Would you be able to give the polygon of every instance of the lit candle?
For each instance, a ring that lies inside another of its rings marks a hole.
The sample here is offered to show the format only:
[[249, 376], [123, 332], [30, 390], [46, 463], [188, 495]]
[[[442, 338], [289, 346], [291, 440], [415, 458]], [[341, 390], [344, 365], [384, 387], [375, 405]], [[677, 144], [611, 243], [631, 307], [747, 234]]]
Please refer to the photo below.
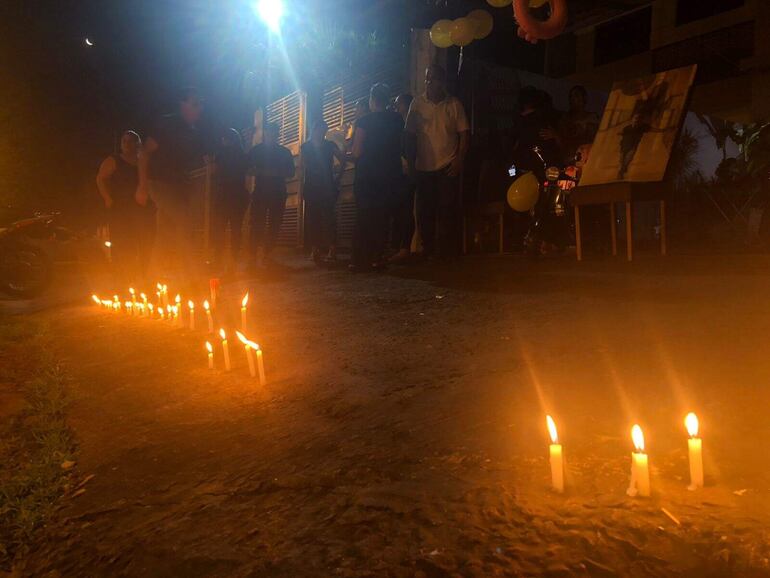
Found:
[[163, 301], [163, 305], [167, 307], [170, 304], [168, 298], [168, 288], [166, 284], [161, 285], [161, 292]]
[[113, 298], [113, 310], [115, 311], [119, 311], [120, 307], [120, 302], [117, 295], [114, 295]]
[[114, 308], [114, 304], [113, 301], [104, 299], [106, 300], [102, 300], [101, 303], [104, 308], [110, 309]]
[[164, 320], [165, 316], [165, 312], [163, 308], [162, 307], [158, 307], [157, 310], [159, 315], [159, 319], [162, 321]]
[[94, 303], [99, 306], [103, 305], [102, 304], [101, 299], [100, 301], [99, 297], [94, 294], [92, 294], [91, 298]]
[[149, 310], [148, 309], [148, 301], [147, 297], [145, 293], [141, 293], [140, 296], [142, 300], [143, 306], [142, 310], [144, 316], [147, 316]]
[[206, 341], [205, 346], [208, 353], [208, 368], [213, 371], [214, 367], [213, 354], [213, 350], [212, 346], [210, 342]]
[[166, 319], [171, 322], [173, 322], [173, 309], [171, 305], [167, 305], [165, 309], [166, 309]]
[[241, 331], [244, 332], [248, 330], [247, 321], [247, 306], [249, 299], [249, 293], [247, 292], [242, 300], [241, 315]]
[[561, 493], [564, 491], [564, 463], [562, 446], [559, 442], [555, 422], [551, 416], [547, 414], [546, 418], [547, 426], [551, 439], [551, 443], [549, 448], [550, 456], [550, 462], [552, 478], [552, 486], [555, 491]]
[[135, 308], [138, 312], [137, 315], [141, 317], [145, 317], [145, 308], [143, 303], [136, 302]]
[[126, 314], [129, 315], [133, 316], [133, 306], [131, 301], [126, 301], [124, 304]]
[[256, 351], [258, 370], [261, 387], [262, 386], [266, 385], [266, 380], [264, 364], [263, 355], [261, 348], [257, 345]]
[[195, 330], [195, 322], [194, 307], [194, 303], [192, 300], [188, 300], [189, 313], [190, 319], [190, 330]]
[[175, 325], [178, 327], [184, 327], [183, 321], [181, 315], [182, 311], [181, 304], [181, 298], [180, 294], [176, 294], [174, 302], [174, 313]]
[[213, 321], [208, 300], [204, 300], [203, 305], [204, 309], [206, 313], [208, 326], [208, 332], [213, 334]]
[[698, 437], [699, 429], [699, 421], [695, 413], [689, 412], [685, 419], [685, 425], [690, 437], [688, 441], [690, 474], [691, 482], [688, 489], [693, 490], [704, 487], [704, 474], [702, 452], [702, 439]]
[[129, 292], [131, 296], [132, 308], [132, 312], [133, 312], [136, 305], [136, 299], [135, 290], [133, 287], [129, 287]]
[[643, 432], [639, 425], [635, 424], [632, 429], [632, 439], [636, 450], [632, 454], [631, 482], [627, 493], [631, 496], [650, 497], [650, 485], [648, 455], [645, 452], [645, 445]]
[[256, 372], [254, 358], [251, 345], [253, 344], [240, 332], [236, 330], [236, 334], [238, 338], [245, 346], [246, 353], [251, 377], [256, 377]]
[[147, 306], [147, 316], [151, 319], [153, 316], [154, 310], [154, 306], [152, 303], [148, 303]]
[[222, 340], [223, 355], [225, 367], [226, 372], [231, 370], [230, 358], [229, 353], [229, 347], [225, 332], [223, 328], [220, 328], [219, 334]]

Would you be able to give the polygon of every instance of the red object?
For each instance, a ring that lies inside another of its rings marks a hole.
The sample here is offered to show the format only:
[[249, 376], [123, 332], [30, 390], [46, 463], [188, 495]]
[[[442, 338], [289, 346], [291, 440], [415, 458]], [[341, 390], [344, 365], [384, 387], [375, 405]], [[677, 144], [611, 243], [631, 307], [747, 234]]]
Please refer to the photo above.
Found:
[[529, 0], [514, 0], [513, 4], [514, 16], [519, 25], [518, 36], [533, 44], [542, 39], [550, 39], [556, 37], [565, 29], [567, 22], [567, 9], [566, 0], [550, 0], [551, 10], [551, 14], [547, 20], [541, 21], [533, 17], [529, 10]]

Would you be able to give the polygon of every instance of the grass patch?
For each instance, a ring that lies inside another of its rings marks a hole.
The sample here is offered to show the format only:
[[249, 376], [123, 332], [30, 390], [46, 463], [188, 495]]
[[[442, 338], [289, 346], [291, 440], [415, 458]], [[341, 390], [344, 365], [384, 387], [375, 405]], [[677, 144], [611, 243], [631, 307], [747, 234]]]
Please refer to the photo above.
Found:
[[66, 422], [66, 411], [69, 403], [66, 374], [49, 353], [48, 329], [44, 324], [26, 319], [3, 317], [0, 321], [0, 390], [7, 399], [16, 401], [15, 410], [9, 415], [3, 415], [0, 427], [0, 456], [3, 466], [0, 470], [0, 569], [9, 570], [14, 559], [25, 554], [36, 531], [55, 509], [59, 499], [70, 487], [71, 470], [62, 468], [62, 464], [73, 459], [75, 448], [73, 436]]

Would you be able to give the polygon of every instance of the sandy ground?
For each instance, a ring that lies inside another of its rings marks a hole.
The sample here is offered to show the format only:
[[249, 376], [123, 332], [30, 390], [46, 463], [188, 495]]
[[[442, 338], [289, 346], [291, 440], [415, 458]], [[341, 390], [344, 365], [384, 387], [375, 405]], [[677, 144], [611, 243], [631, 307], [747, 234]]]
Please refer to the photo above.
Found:
[[[247, 375], [244, 356], [233, 346], [234, 372], [206, 371], [203, 333], [177, 330], [159, 322], [115, 316], [85, 304], [43, 311], [59, 338], [56, 348], [73, 379], [72, 423], [79, 442], [78, 474], [89, 479], [81, 496], [66, 498], [58, 516], [45, 529], [19, 576], [253, 577], [346, 576], [770, 576], [770, 546], [767, 521], [770, 513], [770, 423], [767, 418], [770, 376], [770, 259], [759, 257], [686, 257], [577, 264], [567, 258], [533, 263], [511, 256], [467, 258], [453, 265], [424, 266], [368, 276], [317, 270], [296, 259], [285, 272], [250, 282], [252, 334], [264, 348], [269, 384], [263, 390]], [[645, 429], [652, 468], [653, 498], [644, 500], [626, 497], [631, 447], [629, 431], [635, 421]], [[700, 414], [706, 456], [707, 488], [688, 492], [687, 443], [682, 421], [688, 410]], [[568, 492], [562, 496], [550, 492], [545, 412], [556, 417], [568, 462]], [[224, 325], [232, 328], [243, 285], [229, 287], [221, 308]]]

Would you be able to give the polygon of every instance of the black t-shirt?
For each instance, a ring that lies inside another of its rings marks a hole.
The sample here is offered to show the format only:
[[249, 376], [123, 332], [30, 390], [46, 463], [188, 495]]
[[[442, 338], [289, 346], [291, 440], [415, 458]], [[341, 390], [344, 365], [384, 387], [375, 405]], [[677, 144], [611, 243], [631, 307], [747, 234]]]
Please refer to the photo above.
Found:
[[189, 181], [191, 172], [202, 167], [204, 150], [203, 138], [200, 131], [197, 127], [188, 125], [178, 114], [163, 116], [155, 127], [147, 135], [157, 142], [159, 146], [150, 159], [150, 177], [155, 180], [175, 183]]
[[356, 128], [364, 131], [363, 151], [356, 163], [356, 181], [381, 181], [399, 178], [402, 173], [401, 154], [404, 123], [402, 117], [394, 112], [384, 111], [369, 113], [358, 120]]
[[515, 137], [516, 141], [514, 157], [516, 164], [527, 170], [539, 169], [543, 163], [531, 150], [535, 147], [540, 147], [540, 153], [547, 164], [558, 164], [561, 160], [558, 146], [554, 139], [545, 139], [540, 135], [540, 131], [547, 128], [555, 129], [555, 124], [545, 111], [536, 110], [526, 115], [522, 115], [518, 118], [515, 128]]
[[254, 146], [248, 154], [247, 166], [250, 174], [255, 175], [255, 184], [254, 195], [267, 196], [286, 195], [286, 180], [294, 176], [295, 170], [294, 159], [291, 151], [280, 145], [269, 145], [264, 142]]
[[334, 160], [334, 154], [337, 149], [337, 145], [331, 141], [325, 140], [318, 146], [311, 141], [303, 144], [301, 148], [302, 162], [304, 170], [304, 197], [309, 200], [321, 200], [333, 198], [336, 194], [333, 172]]
[[128, 163], [118, 153], [111, 156], [115, 162], [116, 168], [109, 181], [109, 190], [115, 206], [121, 208], [135, 204], [135, 196], [138, 185], [138, 170], [136, 165]]
[[245, 192], [246, 155], [238, 144], [228, 146], [220, 146], [216, 153], [216, 179], [221, 189], [228, 193], [241, 192]]

